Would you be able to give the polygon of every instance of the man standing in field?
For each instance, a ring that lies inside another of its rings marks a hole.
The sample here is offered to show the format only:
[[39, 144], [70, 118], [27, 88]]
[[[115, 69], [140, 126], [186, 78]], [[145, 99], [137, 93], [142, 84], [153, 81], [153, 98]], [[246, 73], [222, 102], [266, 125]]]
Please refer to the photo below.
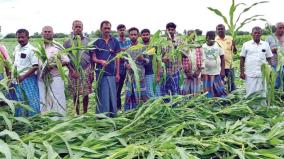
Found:
[[168, 46], [162, 49], [162, 60], [165, 64], [166, 70], [166, 79], [162, 87], [162, 94], [165, 95], [177, 95], [180, 93], [179, 84], [179, 78], [181, 66], [181, 60], [178, 55], [178, 53], [176, 50], [176, 49], [181, 43], [182, 42], [178, 40], [175, 35], [176, 31], [176, 25], [173, 23], [171, 22], [166, 25], [166, 31], [168, 40], [170, 43]]
[[[40, 64], [40, 71], [38, 75], [38, 81], [39, 91], [41, 106], [41, 112], [51, 111], [61, 113], [64, 117], [66, 114], [66, 99], [64, 89], [64, 83], [56, 66], [55, 59], [56, 57], [57, 59], [57, 54], [60, 50], [58, 46], [56, 46], [53, 42], [53, 38], [54, 34], [53, 29], [51, 26], [44, 26], [42, 29], [42, 36], [44, 40], [44, 46], [46, 54], [48, 59], [47, 58], [49, 65], [45, 65], [41, 64], [47, 61], [42, 61]], [[61, 57], [62, 65], [65, 66], [69, 63], [69, 59], [66, 55], [62, 55]]]
[[262, 29], [257, 26], [252, 29], [252, 40], [249, 41], [244, 43], [242, 49], [241, 53], [240, 68], [240, 78], [245, 80], [246, 88], [246, 96], [248, 96], [253, 93], [256, 92], [260, 92], [263, 97], [267, 96], [266, 95], [265, 85], [263, 80], [262, 77], [261, 69], [261, 65], [267, 63], [271, 64], [271, 57], [273, 56], [268, 43], [260, 39], [262, 34]]
[[[120, 59], [120, 80], [116, 83], [117, 91], [117, 109], [120, 110], [122, 106], [121, 101], [121, 93], [124, 83], [126, 76], [126, 72], [125, 63], [124, 59]], [[126, 50], [130, 47], [131, 43], [130, 39], [125, 36], [126, 30], [126, 26], [123, 24], [121, 24], [117, 26], [117, 29], [118, 35], [117, 39], [119, 43], [121, 51], [125, 51]]]
[[[147, 48], [147, 53], [149, 58], [149, 63], [144, 65], [145, 69], [145, 75], [146, 93], [148, 98], [156, 97], [157, 96], [161, 96], [160, 84], [160, 73], [161, 73], [160, 69], [160, 65], [154, 55], [156, 54], [156, 52], [155, 48]], [[148, 29], [144, 29], [141, 31], [141, 35], [142, 43], [146, 48], [150, 44], [151, 36], [150, 30]], [[153, 60], [156, 60], [157, 66], [153, 65]], [[153, 67], [157, 67], [156, 70], [156, 78], [155, 75]], [[155, 86], [157, 87], [154, 87]]]
[[[139, 75], [140, 91], [139, 91], [134, 74], [134, 70], [133, 69], [127, 61], [126, 66], [127, 70], [126, 85], [126, 91], [125, 106], [125, 110], [128, 110], [136, 108], [138, 104], [143, 103], [141, 102], [146, 102], [148, 98], [146, 94], [145, 79], [145, 70], [144, 65], [148, 63], [149, 63], [149, 59], [144, 56], [146, 55], [143, 55], [144, 51], [146, 50], [144, 45], [140, 44], [139, 45], [138, 39], [139, 35], [139, 31], [137, 28], [133, 27], [128, 30], [128, 31], [131, 42], [131, 46], [127, 51], [127, 52], [131, 57], [134, 61], [137, 67], [138, 75]], [[133, 47], [137, 47], [138, 48], [133, 48]]]
[[[284, 22], [278, 22], [276, 25], [276, 30], [274, 35], [271, 35], [267, 37], [266, 41], [268, 42], [273, 55], [273, 56], [271, 59], [272, 67], [276, 70], [278, 63], [278, 54], [284, 53], [284, 43], [282, 39], [283, 39], [284, 33]], [[280, 76], [280, 71], [277, 71], [277, 77], [275, 83], [275, 88], [278, 89], [281, 87], [281, 83], [284, 90], [284, 76], [283, 61], [282, 64], [282, 79]], [[280, 67], [281, 69], [281, 66]]]
[[233, 65], [233, 56], [237, 51], [235, 44], [231, 36], [225, 35], [225, 26], [222, 24], [220, 24], [216, 26], [216, 31], [217, 35], [215, 39], [222, 49], [224, 53], [225, 65], [225, 74], [227, 87], [228, 92], [234, 91], [236, 89], [235, 82], [235, 77]]
[[17, 30], [16, 35], [19, 45], [16, 46], [14, 53], [14, 60], [13, 64], [16, 69], [17, 73], [17, 74], [16, 78], [18, 79], [14, 83], [17, 99], [19, 101], [23, 101], [30, 106], [33, 111], [26, 111], [25, 112], [23, 108], [16, 108], [16, 116], [32, 116], [37, 114], [40, 112], [39, 93], [37, 81], [37, 77], [35, 73], [38, 68], [38, 59], [35, 54], [34, 51], [35, 48], [29, 43], [29, 32], [25, 29], [21, 29]]
[[[71, 60], [68, 66], [69, 71], [69, 75], [68, 88], [70, 94], [73, 98], [73, 102], [76, 109], [77, 116], [78, 115], [80, 114], [80, 107], [79, 96], [83, 96], [83, 111], [85, 114], [88, 110], [89, 99], [89, 95], [93, 92], [92, 89], [92, 85], [94, 78], [93, 67], [92, 65], [90, 52], [85, 50], [80, 49], [80, 50], [75, 53], [71, 51], [68, 54], [70, 60]], [[71, 38], [66, 41], [65, 40], [64, 47], [67, 48], [71, 48], [73, 44], [76, 47], [78, 47], [78, 39], [80, 42], [82, 47], [87, 47], [89, 42], [89, 39], [83, 35], [83, 24], [80, 20], [75, 20], [72, 24], [72, 28], [73, 32], [72, 33]], [[78, 61], [80, 62], [80, 66], [75, 66], [75, 65]], [[82, 70], [82, 73], [77, 71]], [[77, 54], [77, 52], [79, 55], [79, 60]], [[80, 67], [82, 68], [77, 68]]]
[[111, 23], [108, 21], [102, 21], [100, 27], [102, 34], [102, 36], [97, 40], [93, 44], [95, 48], [94, 52], [92, 54], [92, 59], [95, 64], [96, 62], [96, 71], [97, 89], [97, 93], [98, 98], [97, 102], [96, 113], [111, 113], [110, 116], [114, 116], [117, 111], [116, 82], [120, 81], [119, 68], [120, 68], [119, 63], [119, 59], [115, 59], [115, 57], [120, 51], [119, 41], [110, 35], [111, 27]]

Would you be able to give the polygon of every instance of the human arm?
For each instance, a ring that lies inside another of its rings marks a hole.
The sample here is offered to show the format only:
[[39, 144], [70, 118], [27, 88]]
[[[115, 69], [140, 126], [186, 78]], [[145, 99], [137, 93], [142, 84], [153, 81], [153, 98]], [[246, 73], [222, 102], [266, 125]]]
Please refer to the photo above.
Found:
[[120, 60], [118, 57], [116, 60], [116, 74], [115, 79], [116, 77], [116, 82], [119, 82], [120, 78]]
[[244, 67], [245, 61], [245, 57], [241, 56], [240, 63], [240, 77], [241, 79], [245, 79], [246, 77], [244, 71], [245, 71]]
[[234, 54], [236, 54], [238, 50], [237, 51], [236, 43], [233, 39], [232, 44], [232, 49]]
[[221, 70], [220, 74], [223, 79], [225, 76], [225, 62], [224, 55], [222, 55], [220, 56], [221, 64]]

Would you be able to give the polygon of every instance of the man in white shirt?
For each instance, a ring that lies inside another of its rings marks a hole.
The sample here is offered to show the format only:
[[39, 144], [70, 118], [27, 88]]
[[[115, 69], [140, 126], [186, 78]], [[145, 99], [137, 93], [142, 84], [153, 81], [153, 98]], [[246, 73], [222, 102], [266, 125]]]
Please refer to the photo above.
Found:
[[[38, 83], [40, 96], [41, 108], [41, 112], [52, 111], [57, 112], [63, 115], [66, 115], [66, 99], [64, 89], [64, 83], [56, 66], [55, 59], [57, 55], [60, 50], [60, 48], [53, 43], [53, 38], [54, 34], [53, 29], [51, 26], [44, 26], [42, 29], [42, 34], [44, 41], [44, 46], [46, 54], [48, 59], [48, 65], [41, 64], [47, 61], [41, 61], [40, 64], [40, 70], [41, 70], [38, 77]], [[66, 66], [68, 64], [69, 60], [69, 58], [65, 55], [61, 55], [62, 66]]]
[[271, 57], [273, 56], [268, 43], [260, 39], [262, 34], [262, 29], [259, 27], [254, 27], [252, 30], [252, 40], [249, 41], [243, 44], [242, 51], [241, 50], [240, 71], [240, 78], [245, 79], [246, 85], [246, 96], [248, 96], [253, 93], [259, 91], [264, 98], [266, 95], [264, 82], [262, 78], [261, 67], [261, 65], [266, 63], [268, 62], [271, 66]]
[[14, 53], [14, 62], [13, 64], [16, 69], [17, 73], [16, 77], [18, 81], [14, 82], [14, 84], [15, 89], [18, 102], [19, 101], [23, 101], [28, 103], [25, 104], [27, 104], [33, 109], [33, 113], [32, 111], [26, 111], [22, 108], [16, 108], [16, 116], [31, 116], [35, 115], [40, 112], [39, 93], [37, 82], [37, 77], [35, 73], [38, 67], [38, 59], [35, 55], [34, 51], [34, 47], [30, 44], [29, 43], [29, 32], [25, 29], [19, 29], [16, 33], [16, 35], [19, 45], [16, 46]]

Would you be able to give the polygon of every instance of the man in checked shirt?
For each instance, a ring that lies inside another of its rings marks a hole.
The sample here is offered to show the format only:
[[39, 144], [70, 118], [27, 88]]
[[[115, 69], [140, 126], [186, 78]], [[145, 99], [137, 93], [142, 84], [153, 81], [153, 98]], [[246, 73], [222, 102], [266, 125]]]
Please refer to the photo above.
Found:
[[162, 60], [165, 64], [166, 70], [166, 78], [162, 86], [162, 94], [165, 95], [176, 95], [180, 94], [179, 82], [179, 78], [181, 67], [181, 60], [182, 59], [178, 58], [177, 46], [181, 44], [181, 41], [175, 38], [177, 37], [175, 36], [176, 30], [176, 25], [173, 23], [171, 22], [166, 25], [166, 32], [168, 37], [167, 37], [170, 42], [168, 46], [163, 48], [162, 49]]

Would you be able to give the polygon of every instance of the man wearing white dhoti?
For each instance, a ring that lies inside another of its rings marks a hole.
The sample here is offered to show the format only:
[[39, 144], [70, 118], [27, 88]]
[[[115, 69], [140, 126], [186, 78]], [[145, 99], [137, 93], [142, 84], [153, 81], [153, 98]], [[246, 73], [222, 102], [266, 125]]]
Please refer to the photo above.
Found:
[[262, 31], [260, 27], [254, 27], [252, 30], [252, 40], [249, 41], [244, 43], [242, 49], [241, 53], [240, 68], [240, 78], [245, 79], [246, 89], [246, 97], [255, 92], [260, 92], [263, 97], [267, 96], [266, 95], [265, 85], [263, 80], [262, 77], [261, 69], [261, 65], [266, 63], [268, 62], [271, 66], [271, 57], [273, 56], [268, 43], [260, 39], [262, 34]]
[[[44, 46], [45, 50], [48, 60], [48, 64], [47, 66], [43, 65], [43, 61], [40, 62], [40, 71], [38, 75], [38, 83], [40, 96], [41, 108], [41, 112], [46, 112], [48, 111], [57, 112], [63, 115], [64, 117], [66, 114], [66, 99], [64, 91], [64, 83], [56, 66], [55, 61], [57, 54], [60, 50], [60, 48], [53, 43], [53, 35], [54, 37], [53, 28], [50, 26], [45, 26], [42, 30], [42, 34], [44, 41]], [[61, 57], [62, 65], [66, 65], [69, 61], [68, 57], [66, 55], [62, 55]]]

